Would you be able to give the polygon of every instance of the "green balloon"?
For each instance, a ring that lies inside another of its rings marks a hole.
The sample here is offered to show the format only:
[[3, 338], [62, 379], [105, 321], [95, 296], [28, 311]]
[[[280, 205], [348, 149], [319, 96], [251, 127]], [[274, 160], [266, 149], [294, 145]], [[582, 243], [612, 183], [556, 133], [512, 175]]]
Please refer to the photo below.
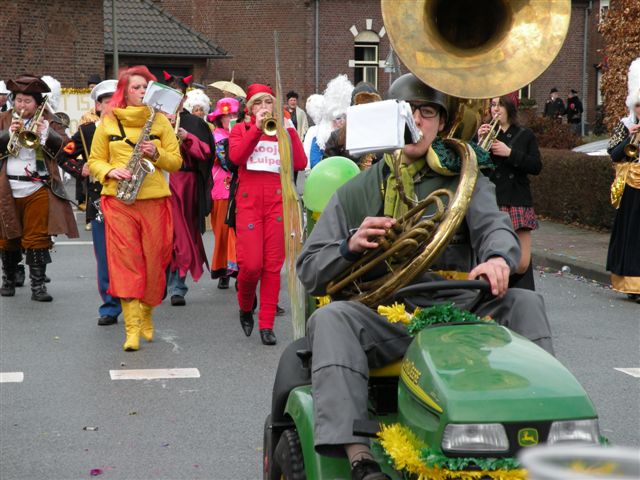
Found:
[[314, 212], [322, 212], [332, 196], [338, 188], [360, 173], [359, 167], [351, 160], [347, 158], [338, 156], [334, 156], [322, 160], [313, 168], [305, 181], [303, 196], [305, 207]]

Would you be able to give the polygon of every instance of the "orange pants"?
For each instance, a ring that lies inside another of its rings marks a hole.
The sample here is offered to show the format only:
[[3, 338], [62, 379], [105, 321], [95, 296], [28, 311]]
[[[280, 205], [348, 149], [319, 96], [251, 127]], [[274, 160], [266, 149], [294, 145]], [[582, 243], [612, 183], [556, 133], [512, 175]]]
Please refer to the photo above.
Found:
[[49, 204], [49, 193], [47, 187], [42, 187], [31, 195], [21, 198], [14, 198], [15, 207], [18, 219], [22, 222], [22, 237], [6, 240], [0, 240], [0, 250], [9, 251], [15, 251], [21, 249], [49, 249], [51, 246], [51, 238], [48, 232]]
[[228, 206], [228, 200], [214, 200], [211, 215], [211, 223], [215, 241], [211, 265], [211, 272], [215, 278], [224, 277], [229, 275], [238, 270], [236, 259], [236, 238], [234, 229], [225, 224], [225, 219]]
[[158, 199], [138, 200], [133, 205], [126, 205], [112, 196], [102, 196], [101, 204], [105, 219], [105, 229], [109, 278], [109, 295], [124, 299], [138, 299], [151, 306], [157, 306], [162, 302], [166, 283], [166, 270], [171, 260], [173, 235], [173, 227], [170, 198], [168, 197]]

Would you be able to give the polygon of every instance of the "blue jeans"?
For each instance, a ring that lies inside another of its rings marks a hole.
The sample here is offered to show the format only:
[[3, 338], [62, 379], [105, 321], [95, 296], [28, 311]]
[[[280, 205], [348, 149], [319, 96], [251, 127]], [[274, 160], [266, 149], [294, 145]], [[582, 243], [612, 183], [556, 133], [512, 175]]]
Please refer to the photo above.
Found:
[[176, 271], [169, 272], [167, 283], [167, 291], [169, 296], [178, 295], [184, 297], [188, 291], [188, 288], [185, 283], [186, 276], [181, 278], [179, 275], [179, 270], [174, 270]]
[[97, 273], [98, 287], [103, 303], [98, 310], [100, 316], [107, 316], [118, 317], [122, 311], [120, 300], [108, 294], [107, 291], [109, 287], [109, 277], [108, 270], [104, 223], [93, 220], [91, 222], [94, 251], [97, 264]]

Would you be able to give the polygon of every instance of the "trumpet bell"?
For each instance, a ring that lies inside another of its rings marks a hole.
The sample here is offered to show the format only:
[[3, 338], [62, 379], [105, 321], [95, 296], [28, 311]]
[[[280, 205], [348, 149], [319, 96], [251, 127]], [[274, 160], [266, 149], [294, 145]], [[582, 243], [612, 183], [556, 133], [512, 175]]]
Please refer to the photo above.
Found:
[[262, 130], [265, 135], [271, 136], [275, 136], [277, 133], [277, 123], [276, 119], [272, 117], [268, 117], [263, 120]]
[[22, 147], [29, 149], [34, 149], [38, 147], [40, 143], [39, 135], [32, 131], [26, 130], [22, 130], [18, 136], [18, 141]]
[[380, 0], [385, 27], [395, 51], [412, 73], [430, 86], [447, 94], [462, 98], [493, 98], [521, 88], [543, 73], [561, 49], [569, 26], [572, 3], [568, 0], [487, 0], [480, 2], [476, 0]]

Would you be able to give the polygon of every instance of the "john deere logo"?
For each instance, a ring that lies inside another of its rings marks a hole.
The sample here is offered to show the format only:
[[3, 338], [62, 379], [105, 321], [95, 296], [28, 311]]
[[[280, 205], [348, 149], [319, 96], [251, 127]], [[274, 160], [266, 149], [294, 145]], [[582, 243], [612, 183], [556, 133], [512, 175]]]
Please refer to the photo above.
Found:
[[526, 428], [518, 431], [518, 442], [520, 446], [528, 446], [535, 445], [539, 443], [539, 439], [537, 430], [532, 428]]

